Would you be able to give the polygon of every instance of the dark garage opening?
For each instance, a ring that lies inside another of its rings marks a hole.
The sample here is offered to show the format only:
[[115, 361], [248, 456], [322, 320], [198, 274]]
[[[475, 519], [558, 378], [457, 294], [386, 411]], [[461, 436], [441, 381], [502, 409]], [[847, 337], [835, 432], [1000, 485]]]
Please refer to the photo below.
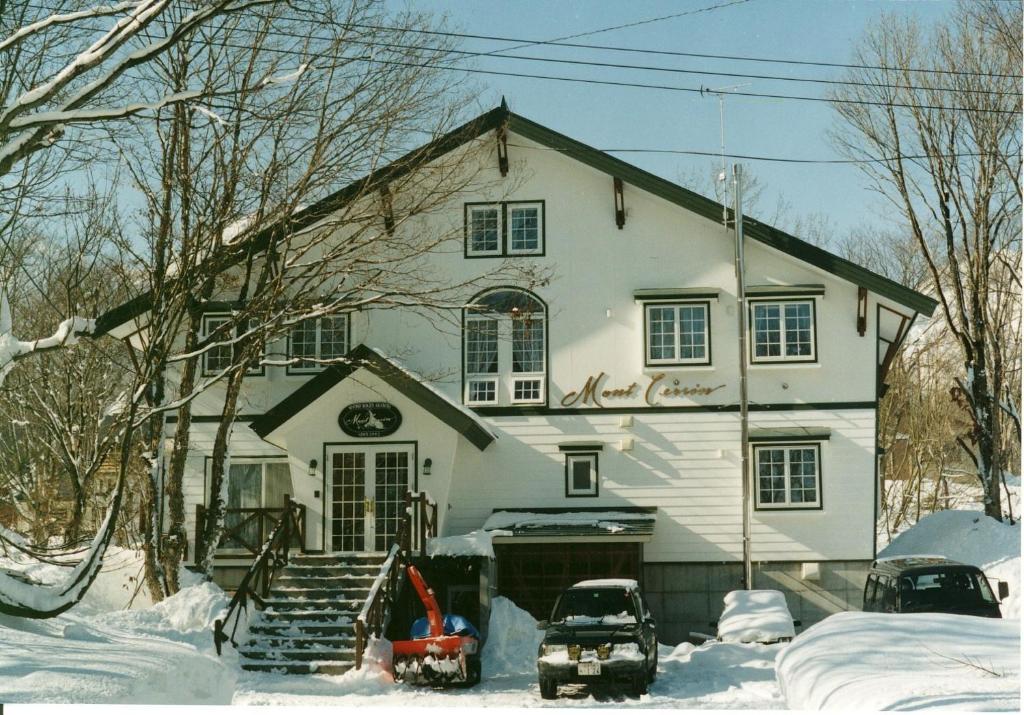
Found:
[[556, 598], [564, 589], [579, 581], [600, 578], [618, 578], [641, 580], [642, 544], [637, 542], [583, 543], [562, 542], [556, 543], [522, 543], [504, 544], [495, 542], [494, 547], [497, 570], [498, 594], [508, 598], [539, 620], [548, 618]]

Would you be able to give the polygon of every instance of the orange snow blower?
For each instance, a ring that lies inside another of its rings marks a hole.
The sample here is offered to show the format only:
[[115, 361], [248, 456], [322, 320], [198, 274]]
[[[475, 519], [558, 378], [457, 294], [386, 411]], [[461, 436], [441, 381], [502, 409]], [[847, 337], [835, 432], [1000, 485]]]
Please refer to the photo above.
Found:
[[419, 619], [412, 624], [410, 640], [392, 641], [394, 678], [416, 684], [437, 685], [452, 685], [457, 684], [474, 685], [480, 682], [481, 672], [479, 651], [480, 643], [478, 630], [462, 616], [442, 614], [433, 591], [426, 583], [416, 566], [408, 565], [407, 574], [426, 610], [426, 617]]

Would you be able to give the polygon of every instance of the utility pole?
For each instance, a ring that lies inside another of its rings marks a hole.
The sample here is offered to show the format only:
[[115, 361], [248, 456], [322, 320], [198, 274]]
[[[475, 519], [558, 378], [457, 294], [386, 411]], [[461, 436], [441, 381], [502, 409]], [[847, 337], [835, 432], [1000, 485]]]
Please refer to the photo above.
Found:
[[747, 306], [745, 292], [745, 276], [742, 198], [742, 165], [733, 165], [734, 210], [733, 214], [735, 237], [735, 269], [737, 284], [738, 351], [739, 351], [741, 447], [742, 511], [743, 583], [745, 589], [753, 589], [751, 550], [751, 475], [749, 453], [748, 387], [747, 378]]

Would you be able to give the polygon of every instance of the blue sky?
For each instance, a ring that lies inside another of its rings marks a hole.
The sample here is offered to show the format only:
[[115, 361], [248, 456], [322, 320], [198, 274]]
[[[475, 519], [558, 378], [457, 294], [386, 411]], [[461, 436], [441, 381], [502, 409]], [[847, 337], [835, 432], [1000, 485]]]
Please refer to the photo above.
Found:
[[[916, 16], [927, 25], [940, 20], [955, 7], [950, 0], [753, 0], [711, 11], [579, 38], [573, 42], [678, 51], [834, 62], [850, 62], [855, 43], [867, 25], [886, 12]], [[513, 111], [598, 148], [637, 148], [718, 151], [721, 142], [718, 100], [696, 94], [476, 75], [472, 79], [481, 90], [479, 110], [496, 105], [504, 94]], [[447, 15], [453, 29], [469, 33], [543, 40], [720, 4], [726, 0], [627, 1], [619, 0], [486, 0], [416, 0], [411, 6]], [[889, 209], [878, 195], [866, 189], [866, 178], [853, 165], [803, 165], [745, 161], [745, 168], [757, 175], [765, 187], [762, 205], [773, 209], [779, 194], [791, 205], [791, 217], [825, 214], [839, 232], [884, 220]], [[836, 120], [834, 109], [824, 103], [733, 97], [726, 100], [726, 151], [731, 153], [816, 159], [839, 158], [826, 133]], [[470, 65], [481, 69], [713, 88], [749, 82], [743, 91], [821, 96], [825, 85], [561, 65], [478, 57]], [[742, 72], [798, 77], [839, 78], [840, 69], [675, 57], [666, 57], [540, 46], [515, 50], [515, 54], [673, 67], [703, 71]], [[703, 171], [718, 159], [623, 153], [616, 156], [672, 180]], [[507, 45], [466, 39], [460, 49], [489, 51]]]

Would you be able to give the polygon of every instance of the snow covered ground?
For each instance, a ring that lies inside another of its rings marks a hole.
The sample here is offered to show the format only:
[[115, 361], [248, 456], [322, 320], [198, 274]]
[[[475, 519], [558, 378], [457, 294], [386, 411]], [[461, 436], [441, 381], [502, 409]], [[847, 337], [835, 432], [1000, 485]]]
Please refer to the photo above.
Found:
[[1020, 711], [1020, 622], [949, 614], [906, 614], [838, 613], [800, 634], [777, 658], [778, 680], [791, 709], [891, 710], [940, 709], [995, 711]]

